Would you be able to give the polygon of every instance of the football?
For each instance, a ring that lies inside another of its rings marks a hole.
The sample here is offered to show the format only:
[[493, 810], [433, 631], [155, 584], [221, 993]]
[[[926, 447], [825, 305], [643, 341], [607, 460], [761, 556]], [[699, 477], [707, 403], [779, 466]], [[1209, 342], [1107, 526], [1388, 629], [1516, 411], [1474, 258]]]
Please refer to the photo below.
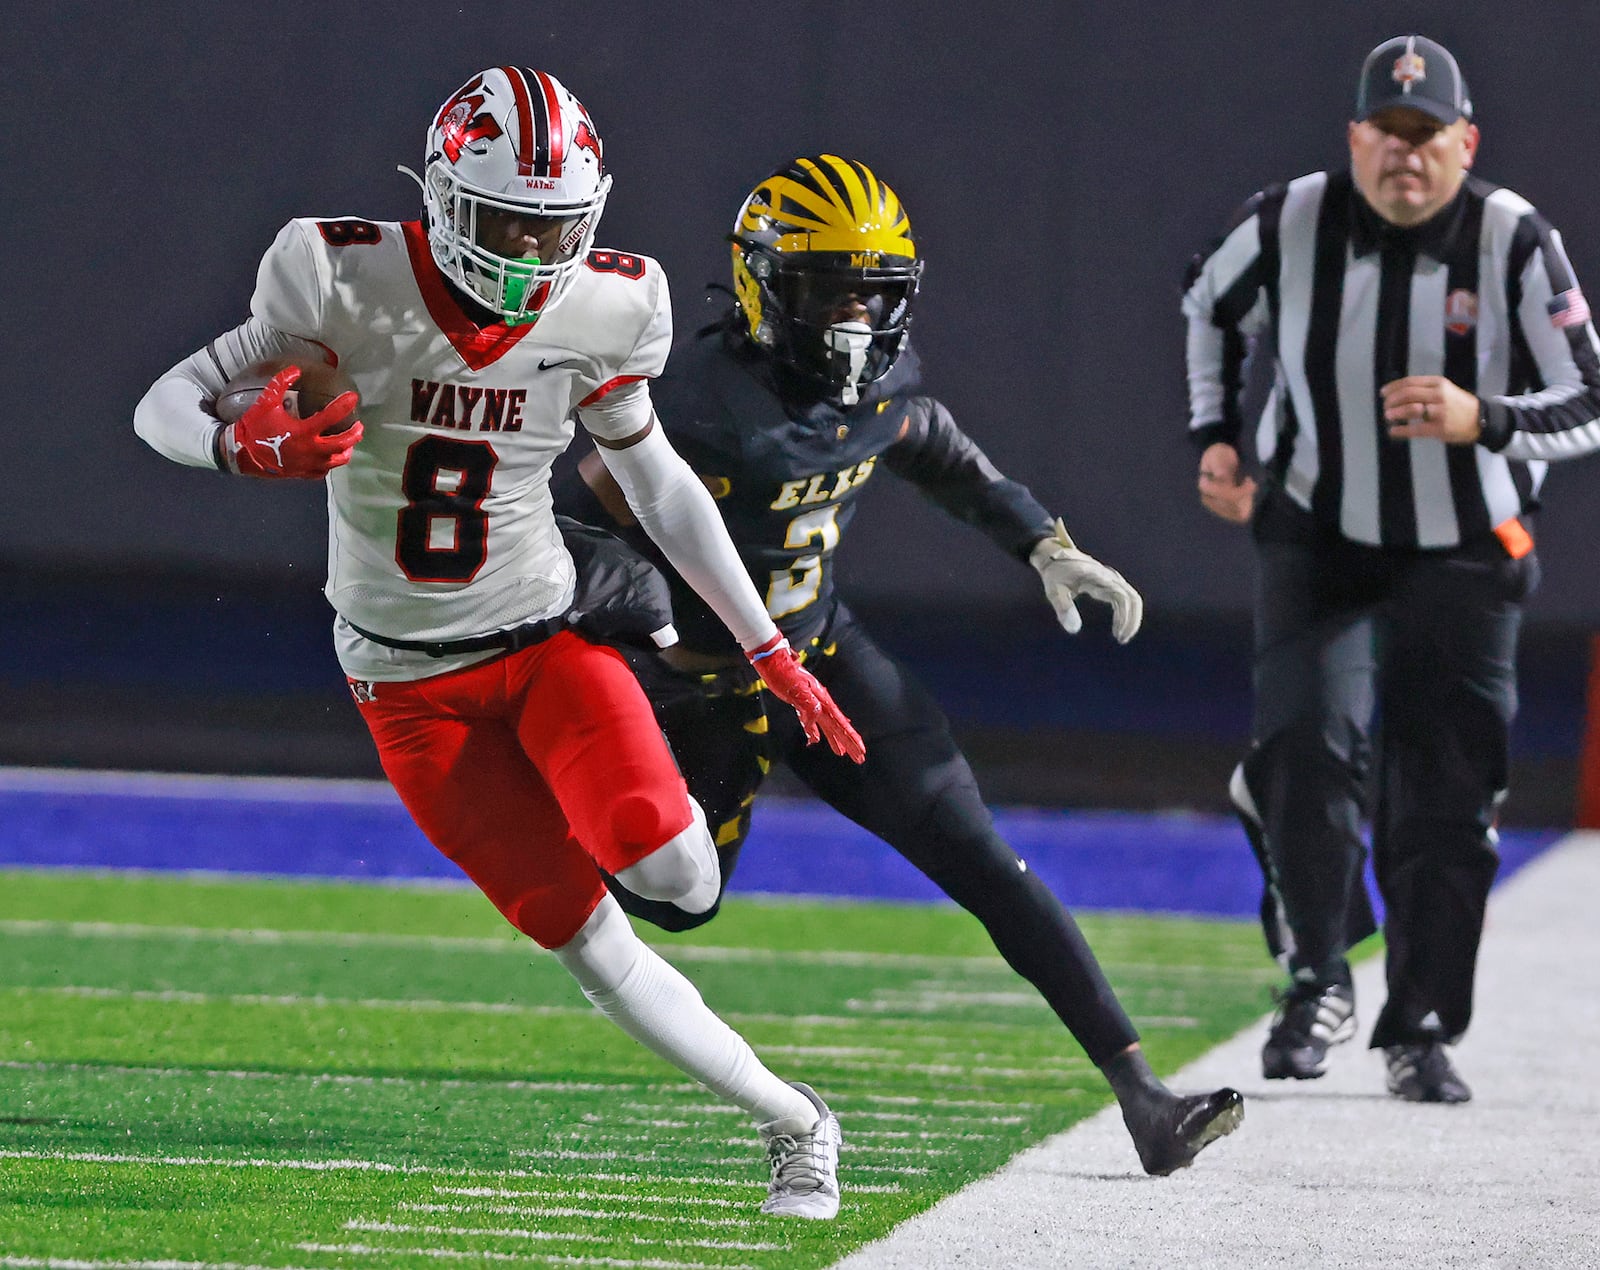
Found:
[[[273, 376], [290, 365], [298, 365], [303, 373], [285, 395], [284, 407], [298, 417], [305, 418], [323, 409], [343, 393], [357, 391], [352, 380], [341, 370], [324, 362], [307, 359], [299, 362], [287, 357], [260, 361], [247, 367], [228, 381], [214, 403], [214, 413], [225, 423], [234, 423], [251, 406]], [[331, 434], [343, 431], [356, 421], [357, 412], [352, 412]]]

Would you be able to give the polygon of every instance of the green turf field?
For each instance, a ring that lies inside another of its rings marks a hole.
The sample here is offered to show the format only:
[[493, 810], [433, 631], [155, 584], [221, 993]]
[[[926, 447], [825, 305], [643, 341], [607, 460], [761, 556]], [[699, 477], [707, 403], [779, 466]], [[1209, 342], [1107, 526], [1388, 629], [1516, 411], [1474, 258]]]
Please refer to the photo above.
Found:
[[[469, 889], [20, 870], [0, 872], [0, 1267], [133, 1265], [420, 1267], [470, 1263], [616, 1267], [823, 1266], [1110, 1101], [1102, 1081], [1042, 1002], [997, 959], [977, 922], [952, 907], [734, 900], [707, 930], [656, 942], [780, 1075], [811, 1081], [841, 1116], [843, 1209], [833, 1224], [761, 1217], [765, 1162], [749, 1121], [605, 1024], [561, 971]], [[1083, 924], [1160, 1070], [1171, 1071], [1261, 1014], [1275, 977], [1252, 924], [1090, 915]], [[1240, 1136], [1212, 1149], [1248, 1149]]]

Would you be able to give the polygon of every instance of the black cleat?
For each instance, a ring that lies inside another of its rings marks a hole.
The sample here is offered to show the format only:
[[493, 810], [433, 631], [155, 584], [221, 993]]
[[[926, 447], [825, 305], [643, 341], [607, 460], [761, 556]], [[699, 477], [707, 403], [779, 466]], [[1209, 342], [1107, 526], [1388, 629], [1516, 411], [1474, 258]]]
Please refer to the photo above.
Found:
[[1349, 985], [1339, 983], [1325, 984], [1297, 982], [1279, 998], [1279, 1006], [1262, 1053], [1263, 1074], [1266, 1079], [1315, 1079], [1324, 1075], [1326, 1054], [1330, 1046], [1350, 1040], [1356, 1032], [1353, 992]]
[[1168, 1096], [1160, 1100], [1141, 1101], [1138, 1111], [1123, 1110], [1123, 1117], [1145, 1171], [1153, 1176], [1165, 1176], [1190, 1165], [1204, 1147], [1237, 1129], [1244, 1116], [1243, 1097], [1230, 1087], [1207, 1094], [1187, 1096]]
[[1471, 1091], [1453, 1067], [1441, 1042], [1386, 1046], [1383, 1050], [1387, 1068], [1387, 1085], [1390, 1093], [1403, 1100], [1430, 1103], [1466, 1103], [1472, 1098]]

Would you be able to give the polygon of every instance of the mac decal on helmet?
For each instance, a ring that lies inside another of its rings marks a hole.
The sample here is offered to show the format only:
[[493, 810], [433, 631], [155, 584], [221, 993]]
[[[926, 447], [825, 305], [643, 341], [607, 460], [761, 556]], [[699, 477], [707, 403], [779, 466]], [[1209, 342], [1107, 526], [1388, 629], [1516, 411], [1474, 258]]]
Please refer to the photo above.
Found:
[[[612, 181], [604, 171], [601, 140], [585, 108], [552, 74], [518, 67], [495, 67], [475, 75], [444, 102], [427, 131], [422, 184], [429, 240], [434, 261], [451, 280], [511, 324], [533, 321], [568, 289], [592, 243]], [[484, 208], [564, 222], [555, 259], [511, 259], [480, 246], [479, 220]]]
[[902, 349], [922, 269], [906, 212], [896, 194], [863, 163], [826, 155], [798, 158], [760, 183], [742, 205], [731, 237], [735, 295], [750, 337], [782, 363], [846, 405], [856, 404], [864, 387], [887, 374]]

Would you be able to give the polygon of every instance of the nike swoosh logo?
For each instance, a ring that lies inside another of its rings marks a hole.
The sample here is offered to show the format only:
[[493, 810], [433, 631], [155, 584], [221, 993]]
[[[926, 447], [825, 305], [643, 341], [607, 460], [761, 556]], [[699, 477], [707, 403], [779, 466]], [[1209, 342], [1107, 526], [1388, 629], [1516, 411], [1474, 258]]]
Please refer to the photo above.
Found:
[[541, 358], [538, 364], [538, 369], [542, 371], [567, 366], [579, 365], [579, 359], [564, 359], [557, 361], [547, 361]]

